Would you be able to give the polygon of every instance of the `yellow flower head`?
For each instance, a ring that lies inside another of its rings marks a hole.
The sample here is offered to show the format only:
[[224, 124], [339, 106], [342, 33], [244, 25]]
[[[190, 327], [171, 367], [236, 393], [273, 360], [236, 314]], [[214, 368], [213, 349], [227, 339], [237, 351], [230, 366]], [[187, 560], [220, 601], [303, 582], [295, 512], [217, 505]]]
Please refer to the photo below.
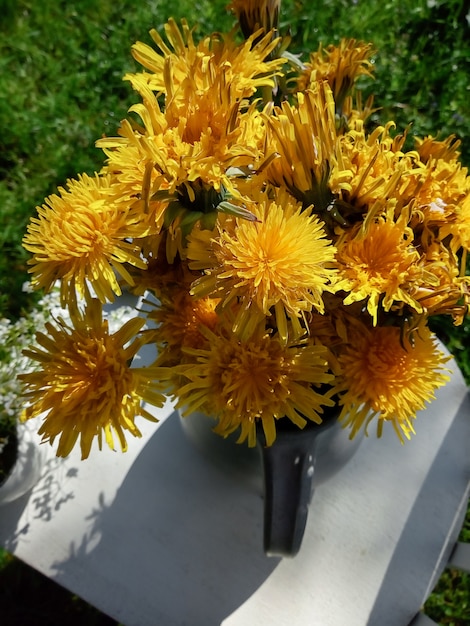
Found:
[[[470, 249], [470, 192], [455, 209], [455, 215], [454, 219], [443, 225], [440, 230], [440, 236], [442, 239], [450, 235], [451, 237], [449, 245], [454, 255], [463, 250], [461, 262], [461, 275], [464, 276], [466, 272], [466, 268], [467, 254]], [[468, 286], [467, 288], [467, 303], [468, 301]]]
[[354, 128], [358, 123], [362, 124], [368, 120], [372, 114], [380, 110], [380, 107], [374, 107], [374, 95], [370, 94], [364, 102], [361, 91], [355, 90], [352, 94], [347, 96], [342, 104], [342, 108], [341, 112], [342, 116], [338, 121], [339, 130], [345, 131], [349, 128]]
[[426, 404], [434, 398], [434, 391], [445, 384], [449, 379], [445, 372], [444, 365], [448, 359], [438, 348], [434, 339], [429, 330], [422, 325], [411, 337], [399, 328], [391, 326], [370, 328], [361, 325], [348, 334], [348, 343], [343, 344], [338, 359], [343, 372], [337, 383], [337, 390], [340, 394], [340, 402], [344, 405], [340, 418], [352, 429], [351, 437], [374, 417], [378, 417], [378, 431], [380, 435], [384, 421], [391, 422], [401, 441], [403, 433], [408, 440], [413, 430], [412, 420], [416, 417], [417, 411], [424, 409]]
[[218, 299], [202, 298], [197, 300], [188, 293], [179, 289], [174, 289], [171, 298], [160, 304], [148, 313], [149, 318], [158, 324], [154, 334], [155, 341], [159, 349], [159, 355], [158, 364], [163, 365], [174, 365], [180, 363], [184, 360], [184, 347], [196, 348], [206, 347], [207, 343], [207, 338], [200, 329], [205, 328], [214, 331], [220, 320], [215, 310], [218, 303]]
[[439, 141], [430, 136], [423, 139], [415, 139], [416, 147], [416, 153], [420, 160], [420, 167], [415, 176], [410, 178], [410, 183], [404, 188], [403, 193], [414, 200], [416, 215], [428, 225], [438, 226], [454, 220], [456, 208], [470, 191], [470, 181], [467, 169], [462, 167], [458, 159], [459, 155], [458, 148], [461, 143], [451, 136], [445, 140]]
[[149, 290], [160, 302], [164, 303], [172, 299], [176, 291], [188, 292], [192, 282], [199, 274], [190, 271], [186, 262], [178, 255], [170, 262], [167, 256], [167, 240], [170, 236], [169, 230], [165, 230], [158, 236], [146, 238], [143, 243], [143, 255], [147, 263], [146, 270], [132, 270], [132, 276], [134, 283], [131, 289], [135, 295], [143, 295]]
[[470, 304], [470, 276], [459, 276], [459, 271], [457, 259], [453, 253], [436, 240], [433, 240], [427, 247], [421, 259], [421, 264], [424, 269], [422, 283], [417, 282], [412, 295], [419, 302], [426, 316], [447, 314], [452, 316], [455, 325], [462, 324]]
[[279, 18], [279, 12], [281, 0], [233, 0], [229, 6], [235, 14], [238, 20], [244, 36], [248, 38], [262, 28], [264, 33], [267, 33], [274, 29], [277, 29]]
[[438, 140], [430, 135], [424, 138], [415, 138], [416, 146], [421, 159], [424, 163], [428, 163], [432, 159], [436, 159], [443, 160], [450, 163], [457, 161], [460, 155], [459, 150], [461, 141], [456, 139], [455, 136], [451, 136], [443, 140]]
[[343, 103], [360, 75], [366, 75], [371, 76], [373, 67], [370, 58], [373, 52], [372, 44], [368, 44], [352, 39], [342, 39], [338, 46], [330, 45], [325, 49], [321, 44], [316, 52], [312, 53], [304, 71], [299, 78], [298, 85], [299, 90], [311, 89], [316, 82], [326, 80], [332, 90], [338, 113], [341, 113]]
[[267, 176], [272, 183], [278, 186], [287, 186], [291, 194], [303, 203], [304, 208], [313, 204], [315, 212], [327, 214], [334, 197], [342, 188], [349, 188], [348, 181], [352, 172], [344, 171], [339, 140], [336, 133], [334, 103], [330, 87], [325, 83], [317, 83], [312, 90], [298, 94], [298, 104], [294, 106], [284, 102], [279, 109], [275, 109], [273, 114], [266, 117], [268, 136], [267, 140], [270, 151], [278, 153], [280, 158], [273, 160], [267, 169]]
[[140, 415], [155, 422], [151, 414], [141, 407], [142, 399], [158, 407], [164, 403], [164, 398], [157, 390], [151, 368], [131, 368], [129, 364], [145, 341], [139, 333], [144, 322], [143, 318], [135, 318], [127, 322], [115, 334], [109, 334], [107, 320], [103, 321], [101, 306], [98, 300], [92, 299], [83, 313], [71, 308], [73, 327], [59, 319], [57, 327], [46, 323], [47, 334], [38, 332], [37, 338], [38, 346], [25, 351], [25, 355], [39, 363], [40, 369], [20, 376], [25, 385], [25, 397], [30, 402], [25, 415], [27, 419], [45, 414], [39, 432], [51, 444], [59, 437], [57, 456], [67, 456], [79, 438], [83, 460], [88, 457], [95, 436], [101, 449], [103, 433], [109, 446], [114, 447], [113, 433], [117, 435], [122, 451], [126, 450], [125, 430], [135, 436], [140, 436], [140, 432], [135, 423], [135, 418]]
[[[152, 233], [158, 233], [162, 225], [163, 214], [168, 205], [156, 196], [156, 192], [169, 186], [168, 182], [158, 165], [167, 156], [165, 152], [166, 145], [164, 140], [168, 127], [164, 114], [161, 112], [154, 94], [147, 89], [147, 96], [142, 103], [133, 106], [130, 110], [136, 113], [142, 118], [143, 126], [138, 125], [135, 121], [123, 120], [119, 129], [119, 137], [105, 137], [98, 140], [96, 146], [102, 149], [107, 158], [101, 171], [102, 175], [109, 175], [119, 183], [122, 195], [128, 194], [141, 200], [142, 211], [148, 215], [149, 224], [153, 226]], [[154, 153], [159, 155], [159, 159], [155, 159]]]
[[142, 74], [129, 74], [125, 76], [138, 90], [141, 81], [145, 81], [154, 92], [165, 94], [167, 106], [184, 107], [189, 93], [198, 98], [206, 93], [215, 84], [229, 86], [232, 103], [252, 96], [259, 87], [275, 87], [274, 76], [284, 64], [284, 59], [267, 59], [278, 43], [278, 39], [273, 40], [270, 33], [255, 41], [254, 34], [241, 44], [235, 42], [232, 34], [213, 33], [196, 43], [193, 37], [193, 31], [183, 19], [181, 29], [171, 18], [165, 26], [165, 32], [168, 43], [153, 29], [150, 34], [159, 51], [141, 42], [137, 42], [133, 47], [133, 54], [136, 60], [151, 72]]
[[416, 216], [423, 221], [427, 227], [439, 227], [448, 225], [455, 221], [466, 195], [470, 193], [470, 182], [468, 178], [466, 169], [461, 167], [459, 162], [448, 162], [443, 159], [431, 159], [426, 164], [416, 182], [416, 188], [411, 187], [409, 194], [414, 200]]
[[367, 310], [376, 326], [380, 310], [389, 311], [393, 308], [400, 309], [406, 304], [419, 313], [422, 311], [421, 305], [410, 295], [415, 281], [422, 281], [422, 270], [419, 266], [420, 255], [413, 245], [412, 234], [406, 225], [405, 220], [396, 221], [380, 218], [371, 222], [367, 229], [352, 229], [344, 233], [337, 243], [338, 252], [337, 257], [340, 276], [336, 290], [345, 290], [347, 294], [344, 299], [345, 306], [360, 301], [367, 301]]
[[335, 276], [332, 266], [336, 249], [326, 237], [322, 222], [308, 210], [302, 211], [299, 203], [285, 192], [280, 192], [274, 199], [268, 191], [259, 194], [256, 204], [249, 208], [259, 221], [227, 220], [219, 224], [218, 233], [212, 236], [195, 230], [188, 240], [188, 265], [195, 270], [204, 270], [205, 276], [193, 282], [192, 293], [198, 297], [209, 295], [221, 298], [223, 306], [235, 301], [239, 302], [239, 312], [234, 326], [241, 335], [249, 334], [259, 318], [258, 312], [267, 317], [274, 308], [277, 327], [283, 342], [287, 342], [287, 318], [294, 320], [312, 309], [323, 311], [322, 291], [330, 289]]
[[59, 195], [51, 195], [42, 207], [38, 207], [38, 217], [32, 217], [22, 244], [33, 256], [28, 262], [31, 266], [32, 282], [35, 287], [49, 290], [57, 280], [61, 279], [61, 299], [63, 303], [75, 297], [75, 289], [81, 294], [86, 293], [88, 281], [101, 301], [112, 301], [115, 294], [122, 293], [115, 273], [132, 285], [132, 278], [124, 265], [128, 264], [140, 268], [145, 268], [145, 263], [140, 257], [140, 247], [130, 240], [147, 235], [149, 231], [148, 223], [139, 203], [122, 191], [119, 186], [113, 185], [110, 176], [94, 177], [83, 175], [77, 180], [68, 180], [67, 189], [59, 188]]
[[[201, 411], [218, 419], [218, 424], [214, 431], [224, 436], [240, 429], [239, 443], [247, 439], [250, 446], [256, 445], [256, 424], [261, 423], [265, 432], [267, 445], [271, 445], [276, 437], [275, 424], [277, 419], [286, 416], [294, 423], [302, 428], [308, 420], [321, 424], [322, 406], [330, 406], [334, 403], [326, 395], [319, 392], [319, 386], [331, 382], [332, 376], [327, 373], [326, 350], [323, 346], [300, 344], [284, 346], [281, 342], [261, 330], [244, 343], [231, 334], [205, 332], [209, 342], [205, 349], [185, 349], [188, 362], [175, 369], [187, 383], [171, 391], [178, 399], [178, 405], [188, 414], [194, 411]], [[173, 368], [169, 368], [170, 379], [173, 377]]]
[[[146, 193], [153, 200], [160, 184], [171, 194], [183, 183], [192, 184], [199, 179], [219, 192], [222, 185], [232, 190], [227, 170], [231, 167], [243, 167], [251, 165], [259, 159], [264, 142], [263, 122], [256, 110], [256, 103], [249, 104], [247, 99], [259, 88], [275, 86], [273, 76], [278, 73], [283, 61], [264, 61], [274, 46], [265, 37], [254, 45], [252, 39], [238, 46], [229, 35], [224, 36], [216, 33], [196, 44], [187, 23], [183, 21], [183, 32], [172, 19], [165, 27], [170, 47], [154, 30], [152, 35], [161, 53], [142, 43], [135, 44], [135, 57], [153, 73], [131, 74], [127, 76], [143, 100], [129, 109], [141, 118], [143, 126], [125, 121], [120, 130], [121, 137], [101, 139], [96, 144], [104, 149], [108, 157], [107, 169], [122, 180], [137, 180], [137, 189], [146, 175], [149, 188]], [[162, 112], [158, 99], [160, 93], [165, 93], [165, 106]]]
[[[104, 171], [109, 172], [122, 184], [141, 197], [143, 206], [155, 231], [172, 227], [173, 241], [168, 239], [168, 258], [174, 258], [177, 251], [182, 255], [186, 236], [197, 221], [205, 228], [213, 228], [218, 211], [234, 210], [238, 214], [253, 219], [245, 210], [227, 202], [233, 197], [240, 197], [235, 178], [238, 171], [252, 172], [264, 158], [263, 146], [265, 134], [264, 121], [253, 105], [240, 112], [238, 104], [232, 105], [225, 101], [212, 100], [209, 93], [203, 99], [205, 108], [196, 108], [194, 116], [182, 112], [177, 121], [162, 117], [155, 95], [145, 86], [144, 102], [131, 108], [142, 118], [143, 126], [131, 125], [126, 119], [120, 129], [121, 137], [101, 139], [97, 144], [108, 156]], [[217, 115], [211, 116], [206, 107], [212, 107]]]
[[[348, 220], [350, 213], [364, 213], [378, 201], [382, 203], [384, 199], [396, 199], [403, 203], [403, 188], [407, 189], [411, 185], [408, 181], [412, 178], [413, 183], [416, 187], [417, 178], [422, 176], [423, 168], [417, 165], [418, 157], [416, 153], [402, 153], [403, 136], [392, 137], [391, 132], [394, 127], [394, 123], [390, 122], [384, 127], [378, 126], [372, 133], [367, 134], [362, 121], [357, 120], [349, 131], [340, 137], [341, 152], [344, 165], [351, 173], [348, 187], [341, 190], [341, 201], [344, 206], [343, 213]], [[406, 195], [406, 203], [411, 199]], [[352, 222], [356, 219], [353, 215]]]

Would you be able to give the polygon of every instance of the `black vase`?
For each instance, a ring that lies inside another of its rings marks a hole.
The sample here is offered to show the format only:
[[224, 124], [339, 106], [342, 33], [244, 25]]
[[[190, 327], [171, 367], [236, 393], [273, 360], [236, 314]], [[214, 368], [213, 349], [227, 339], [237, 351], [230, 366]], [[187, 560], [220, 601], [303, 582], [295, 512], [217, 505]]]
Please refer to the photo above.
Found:
[[276, 440], [272, 446], [266, 447], [262, 426], [257, 429], [257, 447], [251, 449], [245, 444], [236, 444], [237, 434], [224, 438], [212, 432], [216, 421], [202, 413], [194, 413], [180, 419], [184, 431], [196, 447], [221, 470], [241, 481], [264, 496], [264, 551], [269, 556], [293, 557], [298, 553], [302, 542], [314, 488], [323, 483], [343, 468], [356, 452], [363, 439], [358, 435], [350, 441], [349, 431], [344, 429], [338, 420], [340, 408], [334, 407], [326, 412], [320, 425], [310, 422], [301, 430], [286, 417], [276, 421]]

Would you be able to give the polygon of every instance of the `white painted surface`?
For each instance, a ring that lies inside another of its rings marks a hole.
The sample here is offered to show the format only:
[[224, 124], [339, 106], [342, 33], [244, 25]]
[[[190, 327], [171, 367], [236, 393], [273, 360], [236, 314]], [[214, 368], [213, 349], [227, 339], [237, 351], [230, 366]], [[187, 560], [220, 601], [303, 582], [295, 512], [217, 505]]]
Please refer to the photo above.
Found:
[[0, 543], [20, 558], [127, 626], [250, 626], [254, 625], [319, 626], [406, 626], [419, 608], [446, 560], [461, 523], [468, 494], [470, 475], [470, 399], [460, 373], [456, 369], [450, 383], [437, 393], [437, 400], [416, 419], [417, 435], [403, 447], [390, 428], [382, 440], [366, 439], [345, 469], [315, 491], [301, 553], [293, 559], [282, 560], [265, 557], [262, 551], [262, 495], [211, 465], [189, 443], [170, 404], [156, 412], [161, 420], [158, 425], [142, 422], [143, 439], [130, 441], [127, 454], [103, 450], [82, 463], [78, 451], [62, 462], [50, 456], [42, 478], [30, 494], [0, 508]]

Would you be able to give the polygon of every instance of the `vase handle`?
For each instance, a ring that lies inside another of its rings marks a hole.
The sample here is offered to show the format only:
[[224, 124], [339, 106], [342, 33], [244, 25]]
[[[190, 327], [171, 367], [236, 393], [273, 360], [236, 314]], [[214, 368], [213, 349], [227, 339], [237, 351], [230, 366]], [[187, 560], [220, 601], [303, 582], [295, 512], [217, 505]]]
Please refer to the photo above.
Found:
[[301, 438], [294, 432], [280, 430], [277, 434], [275, 445], [267, 447], [261, 443], [264, 472], [264, 549], [268, 556], [295, 556], [300, 549], [306, 524], [309, 506], [313, 493], [313, 477], [315, 469], [315, 437], [303, 432]]

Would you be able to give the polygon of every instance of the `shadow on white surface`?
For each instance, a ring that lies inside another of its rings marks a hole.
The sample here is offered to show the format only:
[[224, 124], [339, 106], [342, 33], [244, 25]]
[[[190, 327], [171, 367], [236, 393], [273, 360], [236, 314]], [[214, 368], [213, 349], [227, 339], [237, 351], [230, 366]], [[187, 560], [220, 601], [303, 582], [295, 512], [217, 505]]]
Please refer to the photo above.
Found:
[[[470, 439], [470, 396], [468, 393], [459, 408], [458, 413], [440, 446], [439, 452], [427, 475], [410, 513], [401, 538], [390, 562], [366, 626], [395, 626], [395, 622], [388, 622], [385, 616], [397, 613], [397, 606], [401, 606], [402, 616], [399, 626], [406, 626], [416, 614], [416, 596], [421, 597], [423, 604], [434, 587], [443, 571], [456, 542], [466, 514], [470, 484], [470, 457], [468, 453], [468, 447]], [[410, 559], [409, 554], [414, 554], [415, 562], [420, 564], [419, 572], [426, 572], [427, 576], [417, 575], [417, 570]], [[433, 522], [438, 517], [442, 520], [439, 525], [442, 530], [440, 535], [436, 532]], [[429, 492], [433, 494], [433, 498], [428, 497]]]
[[[276, 568], [281, 560], [266, 557], [263, 552], [263, 500], [259, 493], [217, 469], [192, 446], [183, 432], [175, 412], [154, 433], [135, 460], [111, 504], [101, 495], [90, 517], [90, 529], [79, 545], [71, 544], [68, 559], [53, 564], [54, 580], [67, 586], [75, 579], [74, 590], [100, 609], [128, 626], [200, 624], [207, 626], [219, 624], [252, 595]], [[103, 587], [88, 588], [84, 562], [88, 570], [92, 567], [97, 581], [103, 580]], [[111, 587], [115, 590], [112, 598], [104, 592]]]
[[45, 522], [51, 521], [56, 513], [70, 500], [74, 498], [73, 493], [74, 489], [73, 480], [78, 477], [78, 467], [65, 467], [62, 459], [54, 458], [51, 454], [49, 459], [45, 461], [38, 482], [25, 494], [4, 506], [0, 506], [1, 532], [1, 542], [8, 552], [14, 553], [20, 540], [28, 541], [28, 535], [32, 520], [38, 520]]
[[403, 447], [390, 429], [379, 442], [367, 438], [346, 469], [315, 492], [302, 548], [296, 559], [269, 559], [262, 554], [263, 500], [260, 491], [215, 467], [188, 441], [170, 404], [157, 412], [160, 424], [143, 424], [144, 439], [130, 441], [126, 456], [106, 449], [82, 464], [75, 454], [44, 476], [27, 499], [13, 504], [0, 511], [0, 540], [7, 536], [18, 556], [126, 626], [195, 626], [268, 624], [306, 626], [404, 626], [419, 609], [426, 588], [445, 557], [445, 545], [456, 526], [469, 479], [468, 442], [470, 438], [469, 397], [461, 375], [456, 371], [448, 386], [437, 392], [435, 403], [418, 417], [416, 438]]

